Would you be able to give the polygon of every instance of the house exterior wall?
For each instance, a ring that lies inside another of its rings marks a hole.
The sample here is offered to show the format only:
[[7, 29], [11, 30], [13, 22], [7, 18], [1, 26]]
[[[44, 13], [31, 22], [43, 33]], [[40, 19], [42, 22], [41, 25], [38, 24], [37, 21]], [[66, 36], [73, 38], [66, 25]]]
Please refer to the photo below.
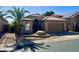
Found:
[[75, 16], [75, 17], [68, 19], [68, 30], [72, 30], [71, 31], [75, 30], [75, 26], [77, 23], [79, 19], [79, 17]]
[[29, 21], [22, 21], [22, 24], [26, 26], [27, 23], [31, 24], [30, 25], [30, 29], [25, 31], [29, 31], [27, 32], [32, 33], [33, 29], [32, 30], [33, 22], [32, 20], [27, 20]]
[[0, 22], [0, 33], [2, 30], [2, 24]]
[[9, 23], [4, 20], [0, 19], [0, 32], [3, 30], [3, 26], [5, 25], [9, 25], [7, 24]]
[[45, 21], [45, 31], [48, 33], [52, 32], [50, 33], [55, 32], [65, 32], [67, 29], [67, 22], [58, 21], [54, 21], [50, 20], [52, 21]]

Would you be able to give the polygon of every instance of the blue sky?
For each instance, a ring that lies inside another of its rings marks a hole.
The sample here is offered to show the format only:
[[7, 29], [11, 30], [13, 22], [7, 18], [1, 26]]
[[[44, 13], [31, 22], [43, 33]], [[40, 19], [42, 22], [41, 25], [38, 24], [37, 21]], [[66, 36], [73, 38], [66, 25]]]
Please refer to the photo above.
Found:
[[[53, 10], [56, 14], [63, 14], [72, 12], [79, 11], [79, 6], [16, 6], [20, 8], [24, 7], [25, 9], [26, 10], [27, 10], [31, 13], [43, 13], [49, 10]], [[12, 6], [1, 6], [1, 10], [7, 11], [6, 10], [12, 9]], [[10, 22], [13, 20], [10, 19], [6, 19]]]

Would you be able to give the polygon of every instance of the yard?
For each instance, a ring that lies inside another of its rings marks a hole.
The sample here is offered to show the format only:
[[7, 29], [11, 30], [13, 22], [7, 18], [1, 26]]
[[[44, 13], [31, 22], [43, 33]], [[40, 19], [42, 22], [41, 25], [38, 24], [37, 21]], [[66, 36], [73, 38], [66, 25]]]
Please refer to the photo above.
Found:
[[[28, 39], [28, 40], [26, 40], [25, 44], [29, 43], [28, 44], [31, 43], [31, 45], [27, 51], [37, 51], [37, 52], [76, 52], [77, 51], [79, 52], [79, 33], [78, 32], [69, 32], [67, 33], [67, 32], [66, 33], [60, 33], [58, 34], [57, 33], [54, 35], [51, 34], [52, 36], [43, 39], [38, 38], [36, 40], [34, 40], [35, 39], [35, 37], [26, 37], [26, 39]], [[13, 44], [15, 42], [15, 36], [14, 33], [11, 34], [11, 33], [8, 33], [7, 36], [5, 37], [5, 40], [3, 40], [3, 42], [1, 44], [0, 50], [6, 50], [7, 51], [7, 50], [12, 50], [13, 49], [13, 47], [6, 48], [5, 45], [7, 45], [7, 44]], [[30, 48], [32, 49], [33, 48], [34, 50], [30, 50]], [[17, 51], [22, 51], [22, 49]], [[40, 44], [40, 43], [44, 43], [44, 44]], [[42, 46], [38, 46], [38, 44]], [[28, 42], [30, 42], [28, 43]], [[39, 43], [37, 44], [37, 43]], [[39, 39], [39, 40], [38, 39]], [[27, 46], [26, 47], [27, 47]], [[32, 47], [32, 48], [31, 47]], [[35, 49], [36, 48], [36, 49]]]

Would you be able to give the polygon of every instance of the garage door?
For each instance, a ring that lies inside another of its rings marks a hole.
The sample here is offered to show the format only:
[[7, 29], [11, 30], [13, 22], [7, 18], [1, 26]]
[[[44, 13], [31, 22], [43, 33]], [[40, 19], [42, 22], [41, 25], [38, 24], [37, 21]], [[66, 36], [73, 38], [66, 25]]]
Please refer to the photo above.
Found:
[[64, 30], [64, 23], [48, 23], [48, 32], [63, 32]]

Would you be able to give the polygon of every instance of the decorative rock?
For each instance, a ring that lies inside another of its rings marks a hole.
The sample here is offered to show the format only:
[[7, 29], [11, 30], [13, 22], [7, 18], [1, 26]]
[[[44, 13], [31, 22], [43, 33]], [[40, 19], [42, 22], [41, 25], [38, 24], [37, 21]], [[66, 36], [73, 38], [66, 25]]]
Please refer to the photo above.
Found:
[[40, 30], [36, 32], [36, 34], [41, 35], [45, 35], [46, 34], [45, 31]]

